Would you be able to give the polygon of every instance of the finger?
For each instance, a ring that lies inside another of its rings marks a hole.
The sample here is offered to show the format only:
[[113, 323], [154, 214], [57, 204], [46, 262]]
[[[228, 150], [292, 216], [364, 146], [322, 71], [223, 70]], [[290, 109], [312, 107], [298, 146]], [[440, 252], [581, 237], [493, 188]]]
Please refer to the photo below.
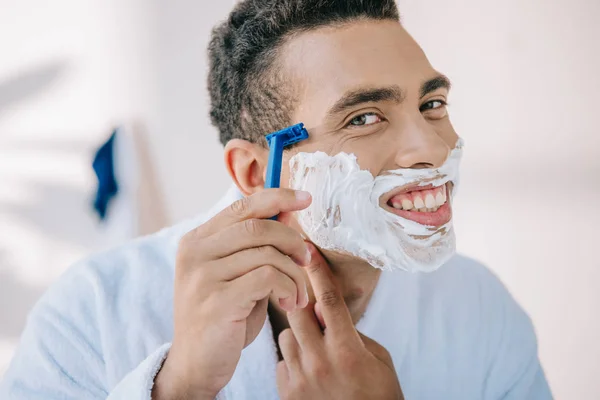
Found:
[[221, 230], [225, 227], [247, 219], [262, 219], [269, 218], [283, 212], [288, 212], [301, 210], [307, 207], [311, 203], [311, 198], [309, 192], [297, 191], [290, 189], [276, 188], [278, 189], [265, 189], [253, 195], [239, 200], [235, 202], [198, 228], [196, 234], [202, 237], [206, 237], [215, 233]]
[[211, 276], [211, 278], [221, 281], [232, 281], [253, 270], [265, 265], [271, 265], [292, 279], [296, 285], [297, 291], [298, 307], [305, 307], [308, 303], [307, 282], [304, 274], [302, 270], [295, 262], [272, 246], [262, 246], [238, 252], [219, 260], [209, 263], [204, 267]]
[[341, 340], [359, 340], [348, 309], [340, 292], [334, 281], [333, 276], [327, 262], [312, 243], [306, 243], [310, 250], [312, 260], [306, 268], [307, 272], [317, 303], [322, 314], [325, 326], [326, 326], [325, 335], [331, 334], [332, 336]]
[[278, 362], [276, 369], [276, 382], [278, 391], [281, 398], [287, 398], [288, 389], [289, 385], [290, 377], [290, 373], [285, 360]]
[[279, 347], [281, 351], [282, 356], [291, 375], [295, 372], [300, 371], [300, 359], [299, 355], [300, 353], [299, 345], [296, 339], [294, 332], [290, 329], [284, 329], [280, 334], [278, 339]]
[[384, 347], [374, 340], [368, 337], [357, 331], [366, 349], [374, 355], [378, 359], [383, 362], [387, 365], [393, 368], [393, 362], [390, 354]]
[[288, 227], [276, 221], [260, 219], [249, 219], [234, 224], [210, 236], [202, 241], [202, 245], [203, 249], [201, 257], [206, 260], [222, 258], [247, 249], [264, 246], [270, 246], [274, 247], [284, 254], [287, 255], [300, 265], [306, 265], [310, 260], [310, 256], [306, 244], [299, 233]]
[[321, 310], [320, 303], [316, 303], [314, 307], [314, 313], [317, 319], [322, 330], [325, 330], [326, 326]]
[[266, 265], [254, 270], [226, 284], [224, 291], [224, 298], [220, 300], [223, 307], [235, 307], [234, 321], [244, 320], [250, 315], [257, 302], [268, 297], [272, 293], [276, 298], [288, 300], [280, 303], [283, 308], [290, 311], [295, 308], [297, 291], [295, 283], [286, 275], [277, 270], [274, 266]]
[[314, 312], [313, 307], [309, 305], [307, 307], [290, 312], [287, 315], [290, 327], [299, 345], [303, 352], [319, 352], [322, 347], [323, 334]]

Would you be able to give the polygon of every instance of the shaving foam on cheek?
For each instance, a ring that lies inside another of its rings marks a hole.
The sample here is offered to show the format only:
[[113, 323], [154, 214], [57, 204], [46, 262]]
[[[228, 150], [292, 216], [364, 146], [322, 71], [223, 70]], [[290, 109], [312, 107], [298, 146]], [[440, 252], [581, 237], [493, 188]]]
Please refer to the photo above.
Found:
[[323, 152], [299, 153], [290, 159], [290, 187], [297, 190], [304, 190], [312, 193], [313, 201], [308, 208], [297, 213], [298, 222], [310, 240], [321, 248], [361, 258], [374, 267], [386, 270], [400, 269], [412, 272], [430, 272], [440, 267], [454, 254], [456, 245], [452, 221], [440, 227], [425, 226], [392, 213], [379, 205], [381, 196], [395, 189], [409, 185], [426, 185], [441, 186], [452, 180], [455, 188], [458, 183], [458, 172], [463, 144], [460, 139], [442, 167], [431, 169], [400, 169], [388, 171], [374, 178], [369, 171], [360, 169], [355, 155], [344, 153], [330, 156]]

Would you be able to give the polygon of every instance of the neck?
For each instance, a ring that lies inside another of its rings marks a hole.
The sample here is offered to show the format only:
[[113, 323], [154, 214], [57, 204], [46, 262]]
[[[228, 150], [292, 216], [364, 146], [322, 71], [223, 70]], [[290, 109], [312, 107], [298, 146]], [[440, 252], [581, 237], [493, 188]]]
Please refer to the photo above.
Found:
[[350, 256], [324, 251], [323, 254], [328, 262], [348, 308], [355, 323], [361, 318], [364, 313], [379, 279], [381, 270], [374, 268], [365, 262]]

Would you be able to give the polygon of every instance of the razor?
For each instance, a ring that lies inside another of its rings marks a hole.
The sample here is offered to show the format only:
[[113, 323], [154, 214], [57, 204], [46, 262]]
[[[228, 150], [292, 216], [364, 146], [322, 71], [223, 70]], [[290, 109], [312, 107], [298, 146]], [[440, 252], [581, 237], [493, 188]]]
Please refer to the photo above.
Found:
[[[308, 138], [308, 132], [302, 123], [300, 123], [267, 135], [266, 138], [269, 148], [269, 156], [265, 184], [264, 188], [280, 188], [281, 171], [283, 154], [285, 148]], [[277, 220], [277, 216], [272, 216], [270, 220]]]

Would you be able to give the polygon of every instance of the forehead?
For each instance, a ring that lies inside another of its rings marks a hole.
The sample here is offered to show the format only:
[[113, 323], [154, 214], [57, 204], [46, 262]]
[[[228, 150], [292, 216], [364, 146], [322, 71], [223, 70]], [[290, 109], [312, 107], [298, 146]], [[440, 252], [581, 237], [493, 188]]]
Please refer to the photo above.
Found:
[[416, 91], [424, 81], [437, 75], [419, 46], [398, 22], [365, 20], [348, 23], [337, 27], [326, 27], [298, 34], [289, 39], [283, 49], [280, 60], [285, 70], [300, 88], [300, 104], [310, 101], [315, 102], [317, 96], [320, 102], [335, 102], [344, 92], [360, 87], [397, 85], [408, 92]]

